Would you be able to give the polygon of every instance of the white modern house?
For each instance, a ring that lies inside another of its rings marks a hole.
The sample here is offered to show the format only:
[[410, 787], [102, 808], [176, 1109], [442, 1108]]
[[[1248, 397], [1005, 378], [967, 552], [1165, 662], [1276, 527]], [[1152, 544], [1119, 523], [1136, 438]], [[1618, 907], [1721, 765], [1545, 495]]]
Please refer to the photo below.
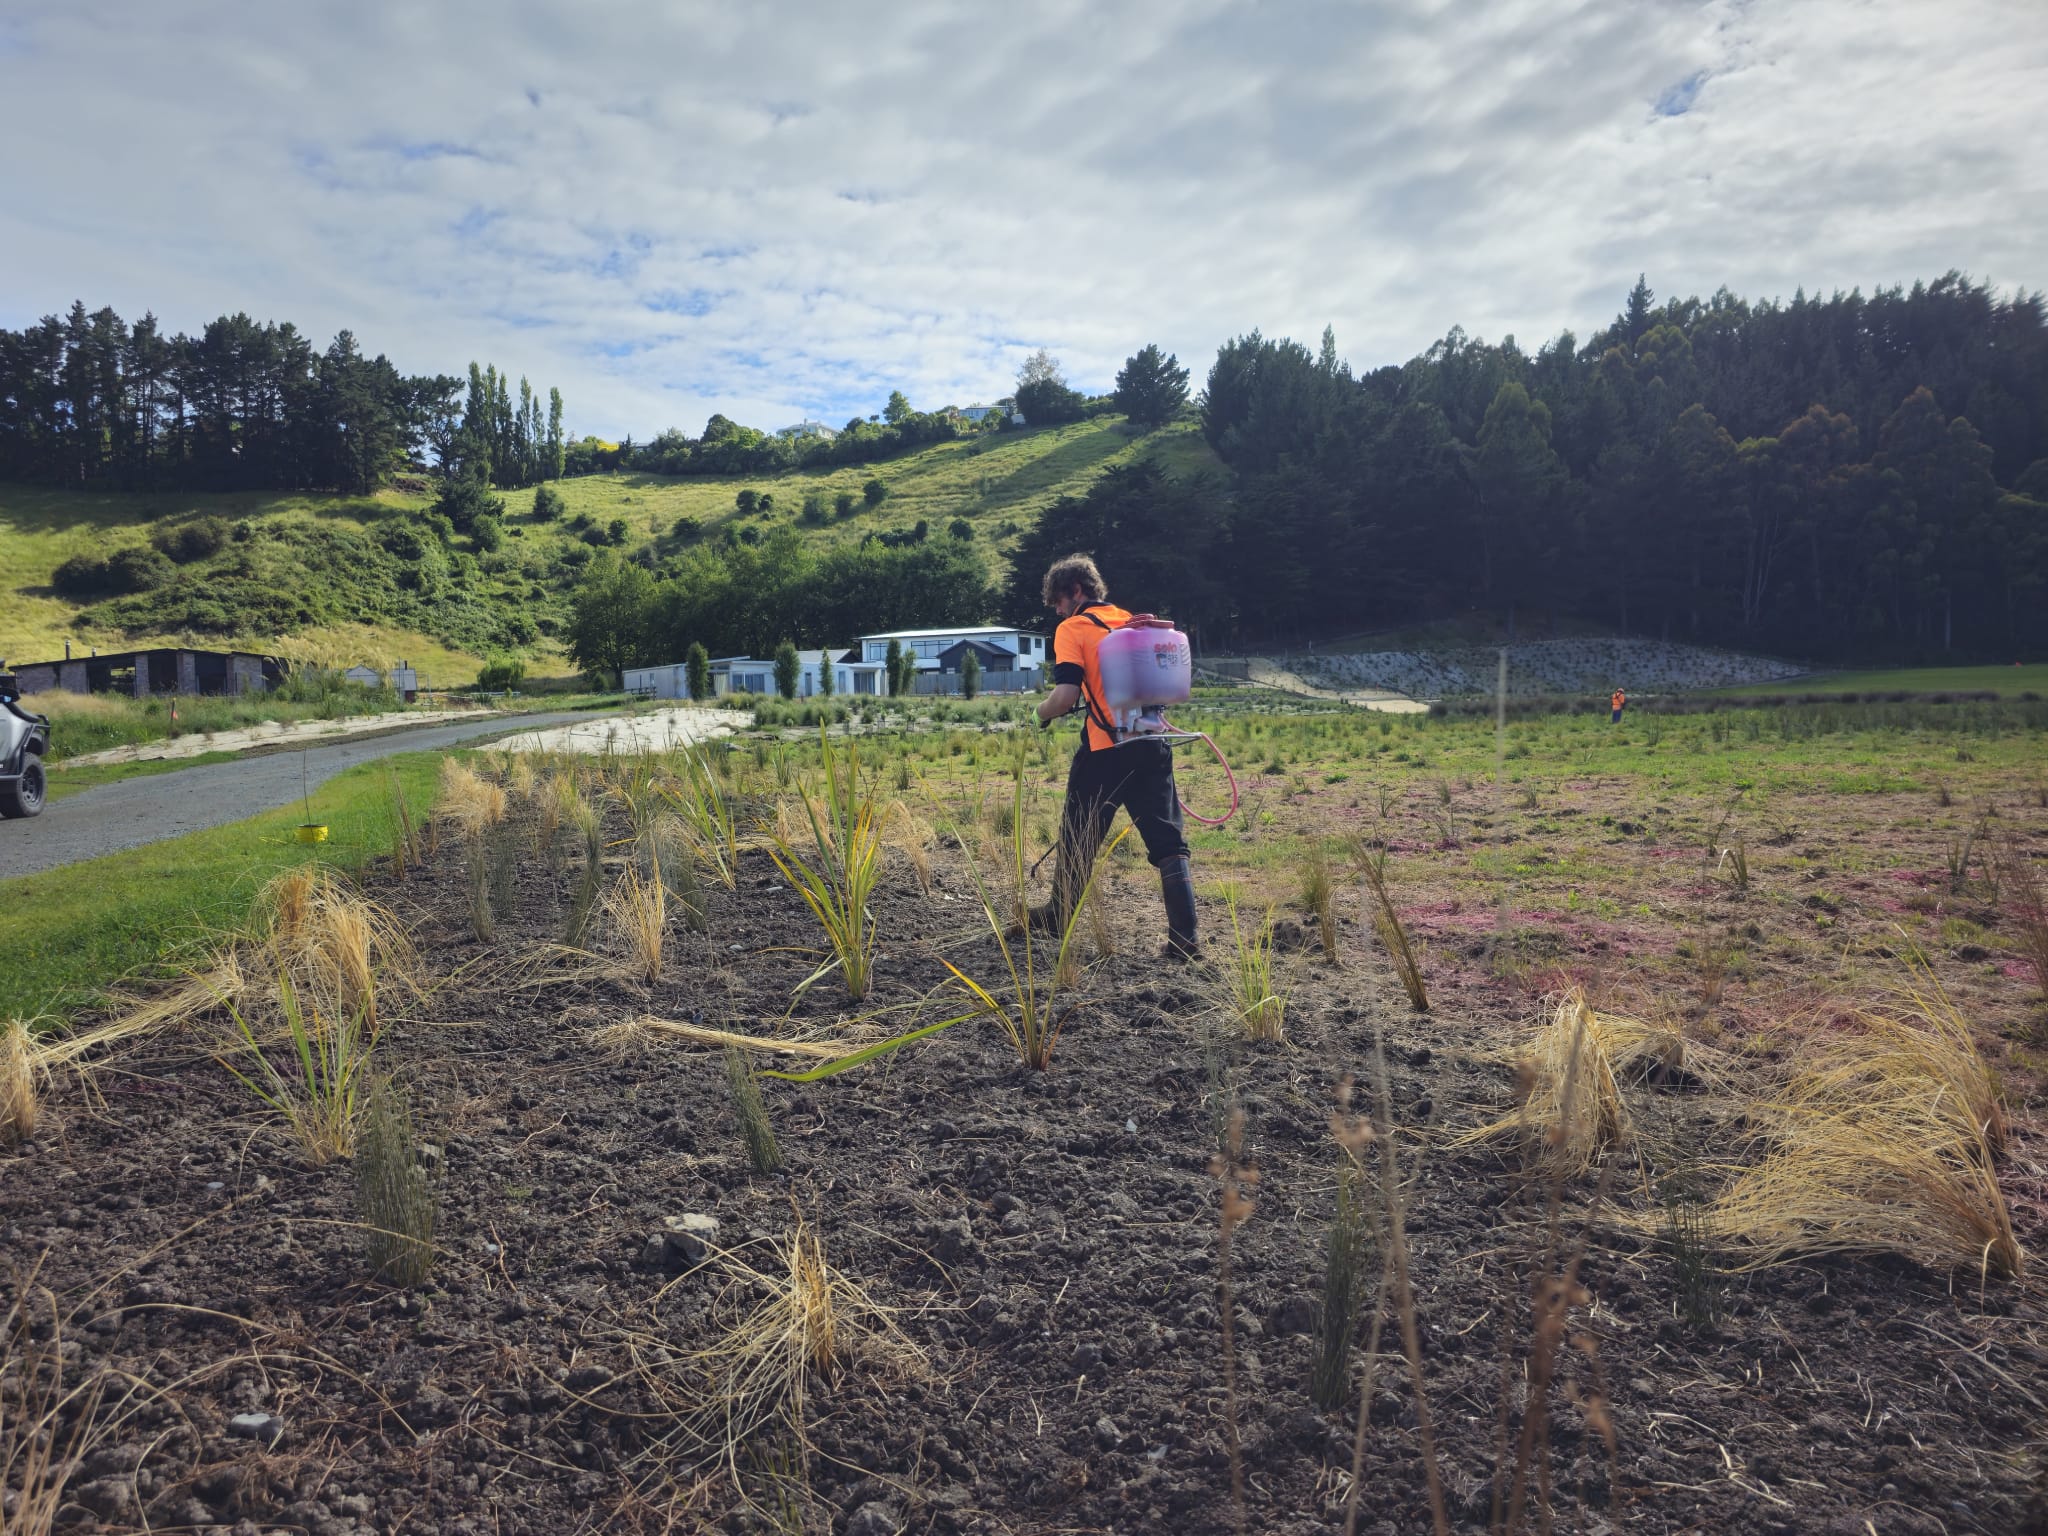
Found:
[[[818, 697], [823, 669], [831, 667], [833, 694], [879, 698], [889, 693], [886, 662], [892, 640], [916, 660], [919, 674], [959, 674], [970, 651], [977, 657], [990, 686], [1034, 688], [1050, 663], [1048, 639], [1037, 633], [999, 626], [965, 626], [950, 628], [895, 631], [861, 636], [856, 646], [847, 650], [800, 650], [797, 698]], [[777, 691], [773, 660], [736, 655], [709, 661], [713, 697], [739, 693], [773, 694]], [[626, 692], [657, 700], [688, 700], [687, 664], [678, 662], [624, 670], [623, 683]], [[918, 691], [953, 691], [936, 677]]]
[[891, 640], [917, 659], [920, 673], [957, 669], [957, 660], [950, 669], [940, 658], [965, 642], [975, 642], [974, 649], [982, 655], [985, 669], [988, 665], [988, 647], [1013, 657], [1007, 669], [1032, 674], [1050, 665], [1049, 640], [1041, 634], [1003, 626], [961, 626], [949, 628], [901, 630], [859, 636], [859, 649], [862, 662], [885, 662]]
[[[875, 696], [887, 694], [884, 664], [858, 661], [856, 652], [837, 653], [824, 650], [800, 650], [797, 698], [807, 698], [819, 695], [822, 669], [829, 664], [833, 669], [833, 692], [841, 694]], [[771, 694], [777, 691], [773, 659], [737, 656], [712, 659], [709, 666], [713, 698], [735, 693]], [[661, 700], [685, 700], [690, 698], [686, 663], [672, 663], [624, 670], [624, 691], [646, 698]]]

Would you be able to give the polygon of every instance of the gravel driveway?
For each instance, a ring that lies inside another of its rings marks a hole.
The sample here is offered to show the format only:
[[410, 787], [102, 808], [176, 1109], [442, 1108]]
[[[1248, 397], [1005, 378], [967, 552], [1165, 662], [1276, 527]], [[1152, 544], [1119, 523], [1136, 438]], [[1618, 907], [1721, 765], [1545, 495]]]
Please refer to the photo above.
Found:
[[[301, 795], [301, 751], [292, 750], [118, 781], [51, 802], [38, 819], [0, 821], [0, 880], [52, 868], [243, 819], [296, 801]], [[482, 739], [592, 719], [586, 710], [506, 717], [501, 715], [459, 724], [395, 731], [371, 738], [312, 747], [303, 752], [309, 782], [316, 788], [345, 768], [397, 753], [433, 750], [474, 743]]]

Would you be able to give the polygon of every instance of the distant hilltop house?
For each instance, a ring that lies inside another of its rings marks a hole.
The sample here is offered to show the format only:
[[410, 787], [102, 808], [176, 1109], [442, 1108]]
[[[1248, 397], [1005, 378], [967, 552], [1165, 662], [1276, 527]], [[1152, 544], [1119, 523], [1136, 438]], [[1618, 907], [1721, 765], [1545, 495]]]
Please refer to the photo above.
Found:
[[158, 648], [73, 658], [68, 642], [64, 659], [20, 665], [14, 668], [23, 695], [54, 689], [77, 693], [112, 692], [143, 698], [163, 694], [234, 695], [267, 691], [282, 681], [288, 668], [279, 658], [251, 653], [206, 651], [187, 648]]
[[957, 414], [968, 423], [979, 424], [992, 414], [1003, 416], [1010, 425], [1025, 425], [1024, 415], [1012, 406], [998, 405], [976, 405], [957, 409]]
[[[833, 693], [857, 698], [887, 695], [886, 659], [892, 639], [917, 662], [917, 693], [957, 693], [967, 654], [975, 654], [982, 668], [982, 688], [990, 692], [1036, 689], [1046, 663], [1048, 641], [1039, 634], [997, 626], [969, 626], [946, 629], [908, 630], [861, 636], [855, 646], [843, 650], [800, 650], [797, 698], [819, 696], [822, 671], [831, 666]], [[735, 655], [709, 661], [712, 696], [775, 693], [774, 660]], [[689, 698], [687, 664], [676, 662], [624, 670], [624, 690], [649, 699], [674, 700]]]
[[830, 441], [838, 435], [837, 430], [821, 422], [814, 420], [806, 420], [778, 430], [775, 435], [784, 439], [813, 438]]

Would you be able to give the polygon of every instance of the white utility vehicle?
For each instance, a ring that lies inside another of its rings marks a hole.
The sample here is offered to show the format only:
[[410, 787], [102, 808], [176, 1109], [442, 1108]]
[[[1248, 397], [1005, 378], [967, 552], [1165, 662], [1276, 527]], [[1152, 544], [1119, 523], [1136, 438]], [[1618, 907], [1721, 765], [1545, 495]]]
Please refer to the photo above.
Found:
[[49, 722], [45, 716], [29, 713], [20, 706], [17, 679], [0, 664], [0, 818], [34, 817], [42, 811], [46, 795], [45, 759], [49, 749]]

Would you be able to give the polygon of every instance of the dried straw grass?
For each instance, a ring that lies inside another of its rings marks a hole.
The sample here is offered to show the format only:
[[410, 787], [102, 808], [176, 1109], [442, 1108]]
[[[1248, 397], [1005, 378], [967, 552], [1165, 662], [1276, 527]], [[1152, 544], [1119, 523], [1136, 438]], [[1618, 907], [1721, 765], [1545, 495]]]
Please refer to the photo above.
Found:
[[607, 920], [623, 941], [623, 969], [628, 976], [650, 986], [659, 981], [663, 972], [666, 929], [666, 889], [660, 878], [646, 879], [630, 864], [618, 882], [603, 896], [602, 905]]
[[[259, 930], [296, 988], [328, 1016], [360, 1015], [363, 1030], [373, 1038], [381, 1026], [377, 991], [381, 982], [418, 993], [423, 989], [418, 958], [404, 925], [385, 908], [359, 895], [325, 867], [307, 864], [281, 874], [268, 883], [258, 897]], [[237, 1003], [247, 998], [247, 988], [239, 985], [231, 996]]]
[[921, 892], [929, 894], [932, 888], [932, 853], [937, 841], [936, 833], [930, 823], [918, 817], [900, 799], [891, 801], [885, 808], [883, 816], [883, 838], [887, 846], [897, 849], [910, 864]]
[[609, 1051], [625, 1050], [645, 1042], [650, 1037], [668, 1037], [716, 1048], [734, 1047], [755, 1051], [805, 1056], [830, 1061], [851, 1053], [857, 1047], [844, 1041], [829, 1042], [774, 1038], [743, 1034], [692, 1023], [639, 1016], [602, 1026], [591, 1033], [591, 1043]]
[[1633, 1137], [1633, 1124], [1621, 1091], [1622, 1081], [1653, 1071], [1671, 1072], [1704, 1064], [1704, 1050], [1689, 1046], [1677, 1029], [1624, 1015], [1598, 1012], [1589, 1005], [1582, 988], [1572, 987], [1556, 1004], [1549, 1019], [1514, 1056], [1520, 1067], [1526, 1095], [1515, 1112], [1452, 1139], [1451, 1148], [1468, 1147], [1511, 1134], [1532, 1133], [1541, 1140], [1540, 1158], [1555, 1172], [1570, 1176], [1585, 1172], [1604, 1150], [1626, 1145]]
[[25, 1021], [15, 1018], [0, 1026], [0, 1146], [13, 1146], [33, 1136], [40, 1116], [40, 1087], [46, 1073], [37, 1060], [36, 1051]]
[[1916, 1142], [1909, 1124], [1886, 1125], [1879, 1113], [1836, 1113], [1784, 1119], [1770, 1133], [1776, 1144], [1759, 1164], [1743, 1173], [1704, 1215], [1712, 1239], [1749, 1250], [1747, 1259], [1731, 1267], [1748, 1271], [1819, 1253], [1899, 1253], [1932, 1268], [1974, 1268], [1984, 1277], [2019, 1278], [2027, 1264], [1991, 1163]]
[[1741, 1174], [1706, 1214], [1715, 1238], [1750, 1250], [1743, 1268], [1761, 1268], [1799, 1255], [1830, 1252], [1896, 1252], [1934, 1268], [1975, 1268], [1982, 1277], [2019, 1278], [2027, 1265], [1998, 1182], [1995, 1162], [2007, 1139], [2006, 1113], [1994, 1077], [1978, 1051], [1970, 1024], [1928, 970], [1918, 966], [1885, 1003], [1856, 1010], [1810, 1041], [1781, 1090], [1754, 1108], [1763, 1126], [1754, 1139], [1769, 1148], [1759, 1163]]
[[505, 790], [480, 776], [466, 764], [452, 757], [442, 759], [440, 774], [441, 799], [436, 812], [442, 820], [455, 826], [468, 838], [477, 838], [489, 827], [503, 820], [508, 809]]
[[738, 1481], [740, 1449], [763, 1433], [786, 1438], [807, 1452], [808, 1394], [813, 1378], [828, 1381], [854, 1359], [897, 1377], [920, 1373], [925, 1357], [895, 1323], [892, 1310], [877, 1303], [857, 1283], [828, 1263], [820, 1235], [799, 1216], [788, 1242], [770, 1241], [771, 1263], [759, 1270], [734, 1251], [717, 1252], [712, 1260], [727, 1272], [728, 1282], [713, 1307], [734, 1319], [710, 1346], [683, 1361], [683, 1381], [662, 1381], [656, 1392], [676, 1405], [678, 1426], [671, 1443], [695, 1459], [722, 1462]]

